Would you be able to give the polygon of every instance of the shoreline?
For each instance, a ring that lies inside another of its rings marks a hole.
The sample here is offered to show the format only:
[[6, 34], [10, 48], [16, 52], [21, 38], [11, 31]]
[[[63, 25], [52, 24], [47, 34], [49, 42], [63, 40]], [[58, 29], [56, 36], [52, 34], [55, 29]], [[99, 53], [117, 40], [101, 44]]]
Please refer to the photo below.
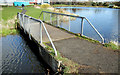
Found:
[[[52, 5], [50, 6], [57, 7], [89, 7], [102, 8], [109, 8], [108, 6], [89, 6], [77, 5]], [[120, 9], [120, 7], [115, 7], [117, 8], [111, 8], [112, 9]]]

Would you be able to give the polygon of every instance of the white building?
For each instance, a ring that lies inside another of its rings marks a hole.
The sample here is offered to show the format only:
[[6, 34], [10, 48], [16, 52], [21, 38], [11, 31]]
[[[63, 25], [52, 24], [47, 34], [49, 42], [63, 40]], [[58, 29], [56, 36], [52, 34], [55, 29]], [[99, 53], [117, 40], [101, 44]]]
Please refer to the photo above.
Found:
[[50, 3], [50, 0], [0, 0], [0, 5], [13, 5], [13, 2], [17, 1], [18, 2], [34, 2], [43, 4], [44, 3]]

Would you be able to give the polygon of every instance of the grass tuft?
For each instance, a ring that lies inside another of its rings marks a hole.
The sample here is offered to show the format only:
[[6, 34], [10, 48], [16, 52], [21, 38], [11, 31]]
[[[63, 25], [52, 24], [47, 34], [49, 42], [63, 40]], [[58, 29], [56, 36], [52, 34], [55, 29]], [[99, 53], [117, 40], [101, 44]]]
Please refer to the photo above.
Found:
[[110, 43], [105, 43], [104, 46], [108, 48], [113, 48], [111, 49], [116, 50], [120, 49], [118, 45], [117, 45], [112, 42], [108, 42]]

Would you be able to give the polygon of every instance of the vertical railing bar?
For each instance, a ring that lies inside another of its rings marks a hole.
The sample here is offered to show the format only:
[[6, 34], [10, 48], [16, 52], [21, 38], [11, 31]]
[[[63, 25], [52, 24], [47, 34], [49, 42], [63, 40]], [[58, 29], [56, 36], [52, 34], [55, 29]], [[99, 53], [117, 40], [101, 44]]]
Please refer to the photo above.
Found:
[[83, 25], [84, 21], [84, 18], [82, 18], [81, 23], [81, 36], [83, 36], [83, 27], [84, 23]]
[[51, 17], [52, 14], [50, 12], [50, 24], [52, 24], [52, 15]]
[[57, 25], [59, 28], [59, 15], [57, 15]]
[[21, 26], [20, 16], [20, 13], [18, 13], [19, 17], [19, 20]]
[[45, 21], [45, 13], [43, 11], [43, 21]]
[[31, 27], [30, 20], [31, 17], [28, 17], [28, 21], [29, 29], [28, 27], [29, 35], [30, 41], [31, 39], [30, 28]]
[[40, 42], [42, 45], [42, 26], [40, 21]]
[[25, 31], [24, 20], [24, 13], [22, 19], [23, 17], [23, 27], [25, 33]]
[[70, 21], [71, 17], [69, 15], [69, 32], [70, 30]]
[[22, 26], [21, 19], [21, 14], [19, 12], [19, 18], [20, 26]]

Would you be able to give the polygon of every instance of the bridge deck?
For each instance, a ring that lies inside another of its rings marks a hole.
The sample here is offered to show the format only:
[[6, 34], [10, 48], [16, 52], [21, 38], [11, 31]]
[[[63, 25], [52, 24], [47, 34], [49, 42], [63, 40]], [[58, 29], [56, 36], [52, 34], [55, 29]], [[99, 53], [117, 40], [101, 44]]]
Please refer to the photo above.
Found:
[[[45, 24], [46, 27], [58, 51], [64, 56], [74, 61], [79, 64], [87, 67], [88, 65], [89, 67], [90, 68], [81, 69], [81, 67], [79, 71], [83, 73], [89, 73], [87, 72], [92, 73], [90, 72], [97, 73], [99, 72], [104, 73], [118, 73], [118, 52], [115, 52], [111, 50], [105, 48], [104, 49], [102, 45], [100, 45], [84, 40], [77, 37], [75, 37], [75, 35], [70, 34], [66, 32], [52, 26]], [[32, 30], [31, 32], [34, 38], [38, 40], [40, 39], [39, 36], [40, 36], [39, 33], [39, 24], [34, 24], [34, 26], [31, 26], [31, 30]], [[45, 36], [45, 32], [43, 29], [43, 42], [47, 42], [49, 41], [46, 35]]]
[[[51, 38], [52, 38], [52, 41], [55, 41], [69, 38], [74, 37], [76, 37], [74, 35], [67, 33], [61, 30], [49, 25], [45, 24], [46, 27], [48, 32], [49, 33]], [[40, 40], [40, 32], [39, 34], [40, 30], [40, 26], [39, 23], [37, 23], [35, 24], [33, 23], [31, 26], [31, 32], [35, 39], [36, 38], [38, 40]], [[42, 27], [43, 34], [42, 32], [43, 36], [43, 42], [49, 42], [49, 40], [46, 34], [45, 35], [45, 31]], [[33, 24], [34, 24], [34, 26], [32, 26]]]
[[82, 69], [80, 67], [79, 72], [84, 73], [101, 73], [99, 72], [104, 73], [118, 73], [118, 54], [117, 52], [113, 52], [113, 50], [109, 50], [105, 48], [104, 49], [102, 45], [97, 45], [99, 44], [92, 43], [86, 40], [85, 40], [75, 37], [76, 38], [71, 38], [63, 40], [55, 41], [54, 43], [58, 51], [64, 56], [74, 61], [75, 62], [76, 62], [82, 66], [86, 66], [86, 68]]

